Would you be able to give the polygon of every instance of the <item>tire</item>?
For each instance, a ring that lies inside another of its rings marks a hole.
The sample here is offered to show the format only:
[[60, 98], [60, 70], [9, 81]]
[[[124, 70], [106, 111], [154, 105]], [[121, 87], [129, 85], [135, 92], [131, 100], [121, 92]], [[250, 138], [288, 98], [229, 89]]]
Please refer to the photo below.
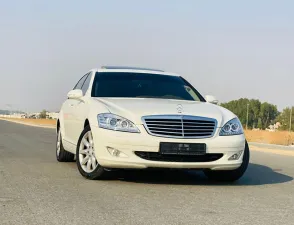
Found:
[[57, 161], [62, 162], [73, 162], [74, 160], [74, 154], [71, 153], [65, 150], [63, 146], [61, 132], [59, 128], [57, 135], [56, 144], [56, 155]]
[[214, 170], [205, 170], [204, 173], [208, 178], [215, 181], [228, 182], [232, 182], [236, 181], [241, 178], [247, 169], [247, 168], [249, 164], [250, 154], [249, 147], [247, 142], [246, 140], [243, 158], [243, 161], [240, 167], [234, 170], [212, 171]]
[[[77, 147], [76, 152], [76, 161], [78, 169], [81, 175], [86, 178], [91, 180], [106, 179], [109, 172], [105, 170], [105, 168], [100, 165], [97, 160], [95, 156], [94, 148], [94, 144], [93, 140], [90, 126], [87, 126], [83, 131], [80, 136]], [[85, 146], [84, 140], [85, 138], [87, 142], [88, 140], [89, 147]], [[96, 164], [92, 164], [95, 159]], [[86, 159], [88, 156], [88, 162]], [[88, 167], [88, 164], [90, 164], [90, 167]]]

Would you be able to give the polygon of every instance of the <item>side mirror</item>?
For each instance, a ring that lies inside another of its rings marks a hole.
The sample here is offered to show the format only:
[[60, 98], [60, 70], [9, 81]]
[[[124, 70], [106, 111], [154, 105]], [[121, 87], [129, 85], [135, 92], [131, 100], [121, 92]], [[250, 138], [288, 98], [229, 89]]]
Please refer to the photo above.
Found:
[[76, 90], [72, 90], [68, 92], [67, 97], [70, 99], [81, 99], [79, 98], [83, 97], [83, 93], [82, 90], [78, 89], [74, 89]]
[[210, 95], [206, 95], [206, 97], [205, 97], [207, 102], [211, 103], [212, 104], [218, 104], [218, 101], [214, 96]]

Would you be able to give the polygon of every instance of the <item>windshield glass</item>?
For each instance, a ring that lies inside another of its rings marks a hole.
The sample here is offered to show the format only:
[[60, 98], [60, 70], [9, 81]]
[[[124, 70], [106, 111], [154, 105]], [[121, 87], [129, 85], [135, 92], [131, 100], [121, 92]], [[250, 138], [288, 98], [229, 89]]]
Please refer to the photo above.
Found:
[[196, 101], [204, 101], [202, 96], [187, 82], [182, 78], [177, 76], [161, 75], [156, 74], [136, 73], [112, 72], [97, 72], [93, 85], [92, 92], [92, 97], [111, 97], [134, 98], [155, 98], [174, 99]]

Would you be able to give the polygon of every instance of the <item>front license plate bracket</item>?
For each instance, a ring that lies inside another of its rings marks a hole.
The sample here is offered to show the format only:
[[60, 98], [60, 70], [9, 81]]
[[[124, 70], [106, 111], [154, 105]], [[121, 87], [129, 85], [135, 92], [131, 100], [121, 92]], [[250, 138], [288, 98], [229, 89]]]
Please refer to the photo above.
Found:
[[204, 143], [177, 143], [161, 142], [160, 145], [160, 152], [161, 154], [176, 155], [205, 155], [206, 153], [206, 144]]

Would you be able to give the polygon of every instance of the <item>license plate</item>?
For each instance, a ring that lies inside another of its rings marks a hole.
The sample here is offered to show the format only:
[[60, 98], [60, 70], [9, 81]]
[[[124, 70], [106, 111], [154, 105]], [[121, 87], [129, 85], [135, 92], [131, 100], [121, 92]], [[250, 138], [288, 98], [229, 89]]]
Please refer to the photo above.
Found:
[[206, 144], [204, 143], [173, 143], [161, 142], [160, 145], [160, 153], [163, 154], [168, 154], [187, 155], [202, 155], [206, 154]]

